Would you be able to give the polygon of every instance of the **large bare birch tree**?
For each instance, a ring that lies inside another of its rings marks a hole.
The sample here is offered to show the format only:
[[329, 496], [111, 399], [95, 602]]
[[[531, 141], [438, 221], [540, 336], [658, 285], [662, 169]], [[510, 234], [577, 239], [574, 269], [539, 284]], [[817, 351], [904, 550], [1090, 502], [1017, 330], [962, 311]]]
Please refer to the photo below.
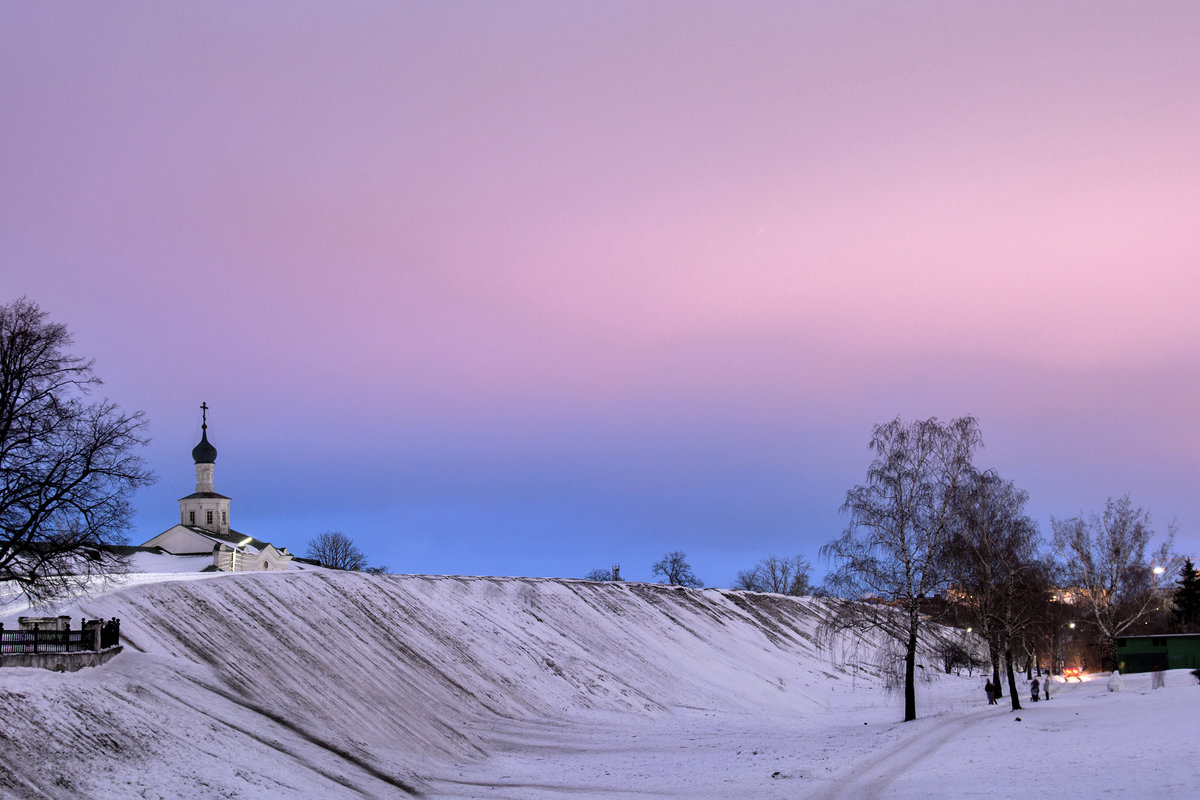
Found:
[[825, 584], [835, 593], [833, 626], [875, 628], [896, 639], [904, 651], [904, 721], [916, 719], [915, 674], [922, 601], [939, 593], [947, 583], [938, 561], [950, 534], [956, 491], [971, 472], [972, 455], [982, 442], [976, 419], [966, 416], [944, 423], [936, 418], [906, 422], [899, 419], [874, 426], [869, 448], [876, 454], [867, 471], [867, 482], [849, 489], [843, 508], [849, 515], [849, 525], [843, 534], [823, 547], [821, 553], [834, 567]]

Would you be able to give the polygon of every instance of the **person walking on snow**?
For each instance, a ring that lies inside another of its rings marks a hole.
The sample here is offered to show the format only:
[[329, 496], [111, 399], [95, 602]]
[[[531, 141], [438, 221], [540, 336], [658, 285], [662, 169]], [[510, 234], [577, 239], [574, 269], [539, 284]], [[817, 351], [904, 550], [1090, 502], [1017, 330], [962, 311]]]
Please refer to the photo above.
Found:
[[1035, 702], [1039, 701], [1039, 681], [1036, 677], [1032, 679], [1030, 686], [1031, 686], [1031, 693], [1032, 701]]
[[997, 704], [995, 698], [995, 687], [989, 678], [984, 687], [988, 700], [988, 704], [991, 705]]

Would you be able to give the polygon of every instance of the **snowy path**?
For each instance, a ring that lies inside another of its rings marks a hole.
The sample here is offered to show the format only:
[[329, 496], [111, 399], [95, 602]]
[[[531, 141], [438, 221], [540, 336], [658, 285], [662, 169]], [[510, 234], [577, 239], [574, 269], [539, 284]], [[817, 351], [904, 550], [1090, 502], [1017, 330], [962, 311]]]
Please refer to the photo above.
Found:
[[922, 770], [924, 760], [938, 756], [945, 744], [955, 738], [967, 735], [972, 727], [990, 721], [994, 715], [995, 707], [985, 706], [957, 716], [922, 720], [907, 724], [917, 726], [913, 735], [906, 736], [897, 744], [882, 754], [874, 754], [869, 757], [869, 764], [860, 770], [851, 769], [849, 776], [825, 796], [823, 800], [869, 800], [882, 796], [889, 785], [906, 773]]
[[[1028, 717], [1040, 710], [1022, 697], [1022, 708], [1013, 713], [1010, 697], [1005, 696], [994, 707], [983, 704], [966, 711], [921, 718], [913, 722], [898, 724], [897, 731], [902, 738], [881, 752], [876, 752], [846, 771], [843, 780], [828, 793], [822, 796], [822, 800], [852, 800], [880, 798], [901, 798], [909, 796], [898, 783], [922, 784], [921, 797], [940, 796], [918, 776], [945, 773], [945, 766], [930, 759], [944, 759], [948, 748], [955, 743], [983, 741], [994, 729], [998, 717], [1016, 722], [1023, 713]], [[1067, 685], [1054, 683], [1054, 698], [1069, 697], [1082, 686], [1078, 683]], [[969, 768], [970, 762], [964, 761], [963, 768]], [[1024, 681], [1018, 681], [1019, 689], [1024, 687]], [[1049, 709], [1050, 705], [1043, 703], [1041, 709]]]
[[841, 781], [823, 794], [799, 795], [830, 800], [861, 798], [880, 800], [966, 800], [994, 798], [1001, 786], [1006, 797], [1043, 794], [1049, 785], [1072, 789], [1076, 797], [1099, 797], [1098, 787], [1111, 796], [1147, 796], [1147, 786], [1155, 798], [1195, 798], [1190, 765], [1200, 756], [1200, 744], [1195, 736], [1195, 715], [1200, 712], [1200, 691], [1184, 669], [1170, 673], [1165, 691], [1149, 690], [1149, 675], [1126, 677], [1126, 690], [1111, 694], [1105, 687], [1105, 675], [1069, 685], [1055, 682], [1050, 702], [1031, 703], [1022, 696], [1022, 708], [1014, 712], [1007, 701], [993, 707], [980, 704], [965, 712], [944, 713], [895, 726], [901, 737], [865, 758], [847, 758]]

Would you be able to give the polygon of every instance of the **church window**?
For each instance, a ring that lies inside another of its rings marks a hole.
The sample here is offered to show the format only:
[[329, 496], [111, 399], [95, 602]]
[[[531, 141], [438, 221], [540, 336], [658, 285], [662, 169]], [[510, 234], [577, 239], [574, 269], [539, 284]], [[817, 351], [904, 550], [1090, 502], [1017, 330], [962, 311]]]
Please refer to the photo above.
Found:
[[189, 514], [189, 523], [191, 524], [195, 524], [195, 511], [190, 511]]
[[206, 524], [213, 524], [213, 513], [211, 510], [206, 512]]
[[222, 518], [222, 523], [223, 525], [227, 525], [227, 512], [223, 511], [222, 512], [221, 516]]

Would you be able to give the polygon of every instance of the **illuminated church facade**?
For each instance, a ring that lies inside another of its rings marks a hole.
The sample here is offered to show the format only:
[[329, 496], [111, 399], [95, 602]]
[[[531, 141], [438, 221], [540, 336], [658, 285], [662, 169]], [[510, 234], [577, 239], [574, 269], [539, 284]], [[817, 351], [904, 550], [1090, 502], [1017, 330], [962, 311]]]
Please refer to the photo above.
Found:
[[230, 528], [230, 498], [216, 492], [213, 481], [217, 451], [207, 438], [207, 404], [202, 404], [202, 437], [192, 452], [195, 467], [196, 483], [194, 492], [179, 499], [179, 523], [143, 543], [142, 547], [155, 547], [174, 555], [212, 555], [210, 570], [229, 571], [287, 570], [291, 567], [292, 555], [286, 547], [279, 548]]

